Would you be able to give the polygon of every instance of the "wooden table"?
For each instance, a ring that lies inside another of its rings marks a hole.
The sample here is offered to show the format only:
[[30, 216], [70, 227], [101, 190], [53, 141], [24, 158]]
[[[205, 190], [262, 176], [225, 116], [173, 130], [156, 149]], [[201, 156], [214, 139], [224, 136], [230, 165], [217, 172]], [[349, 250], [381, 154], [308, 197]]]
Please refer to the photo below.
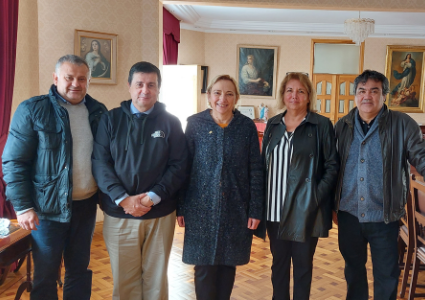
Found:
[[19, 300], [21, 296], [24, 291], [30, 292], [32, 288], [31, 271], [31, 231], [23, 230], [24, 229], [19, 229], [10, 235], [5, 238], [0, 239], [0, 268], [4, 270], [4, 271], [0, 278], [0, 285], [3, 284], [10, 270], [10, 267], [14, 262], [18, 261], [18, 265], [14, 272], [17, 272], [24, 262], [25, 258], [27, 258], [27, 269], [26, 280], [19, 287], [15, 296], [15, 300]]

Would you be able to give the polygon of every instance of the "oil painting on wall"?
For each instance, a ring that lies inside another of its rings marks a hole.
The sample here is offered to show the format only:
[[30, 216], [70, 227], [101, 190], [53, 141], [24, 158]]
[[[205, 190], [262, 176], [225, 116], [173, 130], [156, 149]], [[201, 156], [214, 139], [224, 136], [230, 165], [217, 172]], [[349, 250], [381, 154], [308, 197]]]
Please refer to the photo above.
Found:
[[241, 96], [245, 97], [274, 99], [276, 91], [277, 63], [277, 57], [278, 47], [258, 46], [238, 45], [237, 50], [238, 57], [237, 62], [237, 71], [238, 69], [237, 79]]
[[421, 46], [403, 46], [396, 45], [392, 46], [387, 46], [387, 53], [386, 76], [389, 80], [390, 84], [390, 91], [387, 97], [387, 104], [390, 109], [413, 113], [418, 113], [423, 112], [424, 92], [424, 59], [425, 47]]
[[95, 32], [79, 30], [75, 30], [75, 54], [85, 59], [90, 67], [91, 75], [91, 83], [112, 84], [116, 84], [116, 67], [117, 35]]

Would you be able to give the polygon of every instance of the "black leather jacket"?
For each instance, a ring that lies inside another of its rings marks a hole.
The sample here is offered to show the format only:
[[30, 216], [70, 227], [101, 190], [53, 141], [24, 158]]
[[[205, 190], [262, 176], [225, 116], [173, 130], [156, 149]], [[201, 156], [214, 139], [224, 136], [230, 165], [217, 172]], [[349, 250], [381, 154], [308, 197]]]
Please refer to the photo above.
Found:
[[[387, 223], [399, 220], [405, 213], [404, 208], [409, 190], [409, 166], [408, 162], [413, 165], [422, 176], [425, 176], [425, 142], [422, 137], [418, 124], [410, 117], [403, 113], [389, 110], [384, 103], [384, 109], [378, 121], [383, 163], [383, 178], [384, 222]], [[338, 212], [346, 163], [354, 134], [354, 125], [357, 108], [355, 108], [347, 115], [338, 121], [335, 126], [335, 131], [337, 142], [337, 147], [341, 160], [341, 170], [339, 174], [335, 199], [335, 210]]]
[[[339, 161], [335, 146], [335, 139], [332, 124], [329, 119], [310, 111], [304, 122], [298, 126], [294, 133], [293, 140], [293, 153], [287, 179], [287, 190], [284, 206], [281, 213], [281, 219], [277, 238], [288, 240], [303, 242], [309, 237], [328, 237], [328, 232], [332, 227], [332, 202], [339, 166]], [[262, 154], [264, 165], [265, 178], [267, 178], [270, 157], [273, 150], [280, 142], [286, 129], [282, 121], [283, 112], [269, 120], [264, 134]], [[263, 235], [265, 232], [265, 222], [261, 222], [261, 228]]]
[[[7, 184], [6, 191], [6, 196], [16, 211], [34, 208], [39, 218], [54, 221], [65, 223], [70, 221], [72, 208], [72, 139], [68, 113], [57, 101], [51, 87], [49, 94], [34, 97], [21, 103], [18, 107], [13, 117], [8, 138], [2, 155], [4, 179]], [[105, 106], [86, 94], [85, 98], [89, 116], [89, 121], [94, 137], [96, 132], [101, 115], [107, 111]]]

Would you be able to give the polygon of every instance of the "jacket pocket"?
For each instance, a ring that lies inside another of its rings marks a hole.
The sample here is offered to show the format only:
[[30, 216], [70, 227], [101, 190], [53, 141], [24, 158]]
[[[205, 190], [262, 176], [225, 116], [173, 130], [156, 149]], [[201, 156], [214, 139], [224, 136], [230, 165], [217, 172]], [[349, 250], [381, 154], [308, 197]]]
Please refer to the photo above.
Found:
[[42, 183], [33, 182], [35, 191], [35, 197], [36, 201], [35, 202], [38, 206], [39, 211], [44, 214], [61, 214], [60, 202], [60, 198], [58, 194], [57, 178], [50, 181]]
[[62, 129], [58, 124], [54, 126], [45, 126], [44, 128], [40, 128], [38, 129], [39, 141], [39, 147], [42, 149], [54, 149], [60, 146], [60, 145], [62, 141]]

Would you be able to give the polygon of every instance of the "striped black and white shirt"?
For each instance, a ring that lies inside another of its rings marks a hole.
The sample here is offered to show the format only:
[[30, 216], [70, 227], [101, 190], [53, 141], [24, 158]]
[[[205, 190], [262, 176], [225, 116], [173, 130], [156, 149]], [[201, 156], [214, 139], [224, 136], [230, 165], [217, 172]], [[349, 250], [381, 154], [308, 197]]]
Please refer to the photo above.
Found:
[[[283, 207], [286, 194], [287, 184], [287, 177], [293, 152], [293, 132], [288, 132], [286, 130], [279, 144], [273, 149], [269, 162], [267, 178], [267, 221], [276, 222], [280, 222], [282, 207]], [[282, 121], [284, 124], [284, 120], [282, 117]]]

